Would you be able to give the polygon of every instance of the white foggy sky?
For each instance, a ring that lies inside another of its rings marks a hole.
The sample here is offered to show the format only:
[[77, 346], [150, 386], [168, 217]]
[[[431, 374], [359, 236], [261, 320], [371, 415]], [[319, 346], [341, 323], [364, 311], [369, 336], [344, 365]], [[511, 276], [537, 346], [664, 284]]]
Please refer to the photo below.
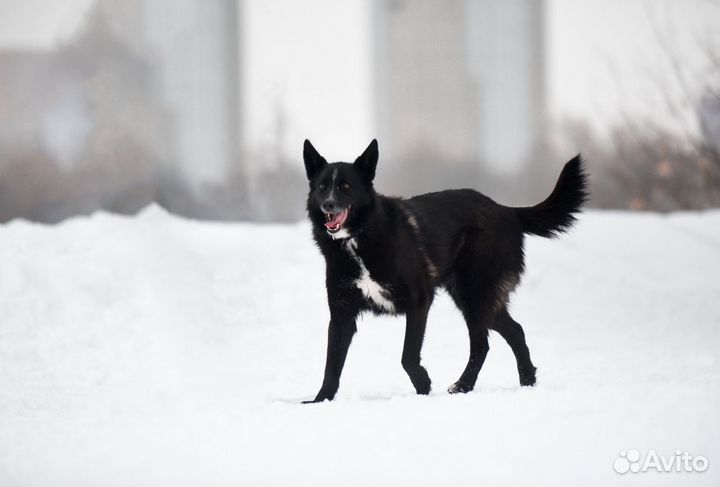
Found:
[[[245, 125], [252, 152], [265, 150], [275, 139], [276, 106], [284, 106], [287, 128], [283, 146], [289, 158], [298, 153], [301, 140], [308, 136], [332, 159], [347, 159], [363, 149], [373, 135], [370, 60], [370, 14], [364, 0], [306, 0], [302, 2], [283, 0], [246, 0], [244, 5], [245, 101]], [[547, 68], [548, 106], [553, 120], [569, 116], [586, 118], [599, 127], [618, 119], [620, 112], [640, 115], [657, 113], [659, 91], [656, 79], [670, 83], [664, 56], [652, 27], [653, 23], [669, 37], [683, 60], [695, 66], [703, 59], [697, 45], [708, 35], [720, 41], [720, 2], [707, 0], [547, 0]], [[69, 36], [78, 25], [92, 0], [0, 0], [0, 47], [48, 47]], [[669, 125], [692, 127], [694, 120], [668, 121]]]
[[68, 36], [78, 25], [84, 13], [93, 0], [0, 0], [0, 47], [51, 47], [55, 42]]

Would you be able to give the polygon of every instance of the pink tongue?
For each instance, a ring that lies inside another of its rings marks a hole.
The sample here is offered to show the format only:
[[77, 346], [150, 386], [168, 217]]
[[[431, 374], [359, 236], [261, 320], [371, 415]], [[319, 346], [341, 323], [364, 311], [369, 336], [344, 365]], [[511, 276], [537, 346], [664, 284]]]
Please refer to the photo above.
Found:
[[346, 209], [341, 212], [334, 214], [332, 220], [325, 222], [325, 226], [330, 229], [338, 227], [344, 223], [346, 219], [348, 214], [348, 210]]

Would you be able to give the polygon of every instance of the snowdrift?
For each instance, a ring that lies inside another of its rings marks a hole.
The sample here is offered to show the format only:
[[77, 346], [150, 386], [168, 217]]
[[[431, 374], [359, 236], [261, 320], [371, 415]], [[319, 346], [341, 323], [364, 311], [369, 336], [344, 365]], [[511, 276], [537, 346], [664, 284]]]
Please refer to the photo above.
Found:
[[[519, 485], [707, 485], [720, 483], [720, 392], [718, 354], [720, 342], [720, 212], [660, 215], [591, 212], [582, 217], [574, 231], [558, 240], [527, 238], [527, 274], [512, 300], [512, 313], [525, 328], [533, 359], [539, 370], [536, 388], [519, 388], [512, 353], [498, 335], [491, 334], [491, 349], [474, 393], [450, 397], [445, 391], [464, 368], [468, 349], [465, 325], [445, 294], [439, 295], [430, 315], [423, 358], [434, 384], [430, 397], [417, 397], [400, 364], [403, 327], [402, 319], [366, 317], [359, 323], [336, 402], [306, 406], [298, 404], [316, 393], [322, 377], [327, 320], [323, 263], [311, 240], [309, 226], [204, 223], [178, 219], [153, 206], [134, 218], [100, 214], [47, 227], [18, 220], [0, 228], [0, 485], [418, 485], [422, 486]], [[616, 473], [612, 465], [627, 449], [672, 456], [677, 449], [709, 459], [706, 472]]]

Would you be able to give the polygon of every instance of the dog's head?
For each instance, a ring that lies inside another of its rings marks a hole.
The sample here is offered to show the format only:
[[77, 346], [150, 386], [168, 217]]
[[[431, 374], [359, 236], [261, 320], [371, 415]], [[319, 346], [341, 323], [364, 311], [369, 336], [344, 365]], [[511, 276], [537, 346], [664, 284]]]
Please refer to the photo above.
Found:
[[324, 228], [328, 235], [334, 238], [347, 238], [360, 228], [375, 204], [377, 199], [373, 184], [378, 157], [378, 148], [377, 141], [373, 140], [361, 155], [352, 163], [341, 162], [329, 163], [319, 154], [309, 141], [305, 139], [303, 155], [306, 172], [310, 185], [307, 207], [311, 221], [319, 228]]

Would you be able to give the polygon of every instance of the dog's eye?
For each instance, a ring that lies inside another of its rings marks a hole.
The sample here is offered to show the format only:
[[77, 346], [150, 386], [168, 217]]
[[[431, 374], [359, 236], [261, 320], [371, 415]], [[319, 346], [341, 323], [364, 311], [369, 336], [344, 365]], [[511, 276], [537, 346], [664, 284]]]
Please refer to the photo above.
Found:
[[347, 183], [343, 183], [338, 187], [343, 190], [346, 190], [350, 189], [350, 185]]
[[326, 188], [326, 184], [322, 183], [321, 182], [318, 186], [318, 187], [320, 190], [324, 190]]

